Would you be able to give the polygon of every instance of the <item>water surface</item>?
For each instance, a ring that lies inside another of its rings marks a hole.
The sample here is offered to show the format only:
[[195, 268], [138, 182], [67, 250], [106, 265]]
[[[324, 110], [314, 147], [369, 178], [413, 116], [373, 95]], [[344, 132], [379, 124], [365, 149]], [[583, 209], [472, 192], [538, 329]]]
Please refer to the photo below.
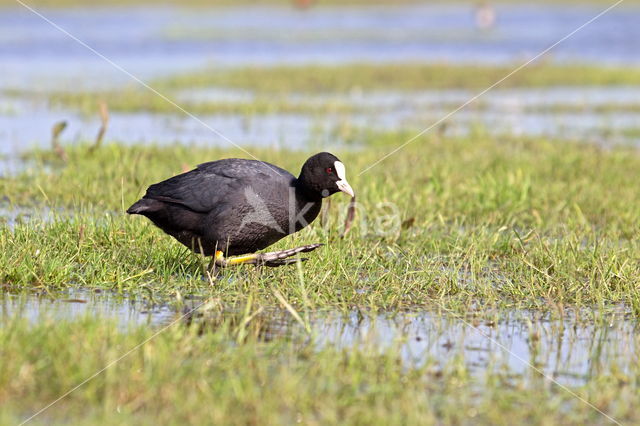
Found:
[[[536, 6], [500, 4], [495, 6], [497, 19], [494, 27], [487, 31], [476, 29], [473, 6], [468, 4], [442, 4], [363, 7], [318, 7], [303, 11], [288, 7], [250, 7], [199, 9], [194, 10], [164, 7], [42, 9], [41, 13], [68, 32], [139, 77], [144, 78], [180, 71], [208, 64], [227, 67], [254, 64], [276, 64], [416, 61], [502, 63], [525, 60], [537, 54], [598, 14], [604, 7], [596, 5], [587, 6], [546, 4]], [[71, 89], [119, 84], [128, 78], [90, 51], [24, 8], [0, 9], [0, 87], [47, 87], [59, 89]], [[621, 7], [611, 11], [589, 25], [556, 48], [547, 59], [562, 62], [589, 62], [595, 64], [640, 64], [640, 26], [640, 7]]]
[[[309, 333], [285, 310], [266, 310], [253, 317], [251, 326], [255, 323], [263, 340], [287, 339], [302, 345], [312, 345], [319, 349], [326, 347], [342, 349], [361, 348], [375, 353], [394, 348], [398, 350], [407, 366], [435, 365], [440, 367], [459, 358], [474, 374], [481, 376], [489, 370], [499, 371], [504, 374], [536, 377], [540, 372], [564, 384], [580, 384], [613, 366], [623, 373], [632, 372], [639, 359], [640, 339], [637, 334], [637, 320], [622, 306], [604, 314], [588, 309], [549, 313], [520, 310], [511, 310], [462, 315], [440, 310], [413, 310], [390, 313], [354, 310], [345, 312], [327, 310], [302, 315], [308, 323]], [[205, 299], [186, 300], [186, 307], [178, 309], [143, 296], [132, 297], [111, 292], [73, 289], [62, 293], [32, 295], [13, 295], [5, 293], [0, 296], [0, 318], [21, 316], [34, 323], [49, 318], [69, 321], [89, 315], [114, 321], [124, 330], [133, 324], [155, 327], [192, 325], [215, 328], [220, 321], [236, 318], [232, 323], [241, 323], [243, 309], [209, 309]]]

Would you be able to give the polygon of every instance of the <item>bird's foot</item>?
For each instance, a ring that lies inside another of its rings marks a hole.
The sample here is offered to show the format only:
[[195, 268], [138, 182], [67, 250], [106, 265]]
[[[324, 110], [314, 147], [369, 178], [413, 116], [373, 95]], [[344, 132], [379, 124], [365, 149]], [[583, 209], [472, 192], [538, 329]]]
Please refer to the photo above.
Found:
[[306, 258], [290, 258], [299, 253], [311, 252], [324, 244], [318, 243], [298, 247], [286, 250], [262, 253], [258, 253], [234, 257], [229, 258], [225, 258], [223, 252], [217, 251], [214, 258], [215, 267], [224, 267], [243, 264], [252, 264], [258, 266], [263, 266], [276, 267], [307, 260]]

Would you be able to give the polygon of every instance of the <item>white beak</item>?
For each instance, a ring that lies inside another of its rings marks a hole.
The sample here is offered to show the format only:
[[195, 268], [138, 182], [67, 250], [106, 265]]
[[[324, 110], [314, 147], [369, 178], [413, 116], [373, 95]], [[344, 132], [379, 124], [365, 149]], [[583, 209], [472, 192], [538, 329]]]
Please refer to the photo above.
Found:
[[352, 188], [346, 179], [346, 169], [343, 163], [336, 161], [334, 165], [337, 175], [339, 179], [336, 183], [340, 191], [348, 194], [352, 197], [355, 197], [354, 192]]
[[336, 183], [340, 191], [350, 195], [352, 197], [356, 196], [355, 195], [353, 190], [349, 183], [345, 180], [340, 180], [336, 182]]

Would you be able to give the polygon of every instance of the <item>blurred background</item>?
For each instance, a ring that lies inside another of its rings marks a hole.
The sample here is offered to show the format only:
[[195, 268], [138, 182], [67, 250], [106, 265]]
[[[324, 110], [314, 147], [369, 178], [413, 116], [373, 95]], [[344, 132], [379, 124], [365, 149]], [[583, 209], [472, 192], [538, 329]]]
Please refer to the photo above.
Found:
[[[0, 10], [0, 153], [3, 158], [0, 174], [18, 166], [10, 160], [27, 148], [50, 145], [53, 124], [65, 121], [67, 125], [58, 138], [65, 145], [95, 139], [106, 109], [109, 117], [106, 139], [122, 143], [177, 143], [229, 146], [228, 139], [240, 145], [313, 149], [362, 145], [366, 132], [394, 130], [421, 131], [614, 4], [608, 1], [527, 2], [315, 1], [208, 2], [200, 0], [182, 2], [110, 1], [86, 2], [70, 0], [29, 1], [2, 0]], [[433, 130], [447, 137], [477, 132], [539, 136], [612, 144], [636, 144], [640, 139], [640, 6], [628, 0], [612, 9]], [[134, 80], [134, 75], [225, 136], [217, 134]]]

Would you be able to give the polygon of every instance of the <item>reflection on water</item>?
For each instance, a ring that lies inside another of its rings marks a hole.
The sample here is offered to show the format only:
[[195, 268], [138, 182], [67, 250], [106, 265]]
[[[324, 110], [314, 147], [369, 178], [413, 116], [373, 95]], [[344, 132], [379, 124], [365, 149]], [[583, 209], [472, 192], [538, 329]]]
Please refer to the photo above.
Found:
[[[421, 130], [433, 124], [475, 95], [471, 90], [428, 90], [407, 92], [374, 90], [365, 92], [355, 91], [346, 95], [309, 95], [293, 94], [282, 97], [285, 102], [314, 105], [324, 113], [318, 114], [293, 113], [237, 114], [199, 114], [200, 119], [239, 145], [297, 149], [344, 147], [348, 142], [353, 147], [359, 145], [359, 131]], [[497, 89], [484, 95], [481, 100], [447, 119], [447, 136], [464, 136], [479, 127], [494, 135], [511, 134], [529, 136], [542, 136], [607, 144], [638, 144], [638, 138], [625, 136], [625, 130], [637, 130], [640, 125], [640, 88], [631, 87], [585, 88], [580, 86], [532, 89]], [[17, 157], [22, 150], [35, 146], [50, 147], [51, 125], [63, 119], [69, 124], [59, 140], [66, 145], [94, 139], [101, 122], [97, 115], [87, 117], [69, 110], [53, 109], [44, 101], [8, 97], [0, 100], [0, 155]], [[228, 142], [194, 119], [178, 111], [174, 114], [160, 114], [141, 111], [132, 113], [112, 112], [106, 138], [125, 144], [170, 144], [174, 143], [229, 146]], [[177, 98], [188, 108], [189, 102], [219, 101], [220, 97], [240, 104], [253, 102], [255, 98], [251, 92], [214, 88], [182, 91]], [[11, 162], [0, 162], [0, 176], [15, 169]], [[332, 104], [346, 107], [345, 112], [330, 112]]]
[[[493, 29], [480, 32], [476, 29], [471, 4], [408, 5], [361, 7], [313, 7], [305, 12], [284, 6], [188, 9], [161, 7], [44, 9], [43, 14], [94, 48], [142, 79], [205, 67], [243, 66], [249, 64], [272, 64], [420, 61], [499, 63], [528, 59], [598, 13], [598, 6], [526, 5], [497, 5], [497, 20]], [[72, 110], [54, 109], [46, 101], [46, 92], [120, 87], [132, 79], [22, 7], [0, 9], [0, 89], [22, 89], [31, 92], [45, 91], [41, 98], [25, 99], [0, 93], [0, 175], [17, 170], [15, 162], [3, 160], [3, 156], [17, 157], [19, 152], [31, 146], [49, 146], [51, 125], [63, 119], [70, 124], [60, 139], [64, 145], [94, 138], [100, 124], [98, 117], [86, 117]], [[286, 100], [319, 106], [320, 114], [199, 114], [199, 118], [239, 145], [300, 148], [358, 145], [357, 129], [422, 131], [468, 99], [477, 92], [447, 90], [403, 92], [366, 91], [337, 96], [291, 94]], [[600, 143], [606, 138], [608, 143], [637, 143], [624, 134], [637, 134], [638, 109], [603, 114], [590, 111], [540, 111], [526, 108], [582, 105], [638, 104], [638, 88], [606, 88], [598, 89], [572, 88], [497, 90], [482, 97], [482, 108], [465, 109], [450, 119], [447, 129], [450, 135], [464, 135], [479, 125], [497, 134], [513, 133], [521, 135], [563, 137]], [[639, 65], [640, 7], [612, 10], [556, 48], [548, 60], [633, 65]], [[229, 144], [196, 121], [181, 114], [121, 113], [113, 111], [106, 138], [123, 143], [144, 143]], [[258, 99], [254, 93], [223, 88], [207, 88], [176, 93], [179, 103], [215, 102], [250, 103]], [[328, 105], [343, 105], [354, 112], [331, 113]]]
[[70, 289], [64, 292], [33, 294], [22, 294], [0, 293], [0, 318], [19, 317], [25, 318], [29, 321], [35, 323], [42, 320], [52, 318], [58, 320], [72, 320], [88, 316], [103, 318], [117, 321], [123, 328], [130, 325], [160, 325], [170, 321], [174, 317], [174, 313], [168, 306], [155, 306], [145, 301], [132, 299], [109, 291], [93, 291], [81, 289]]
[[53, 210], [47, 206], [41, 206], [37, 208], [31, 208], [13, 205], [4, 200], [0, 201], [0, 225], [6, 224], [11, 230], [16, 224], [25, 223], [30, 221], [47, 222], [53, 221], [55, 217], [63, 215], [64, 216], [70, 217], [72, 213], [59, 209]]
[[[71, 290], [63, 294], [32, 296], [2, 294], [0, 301], [0, 317], [23, 316], [33, 322], [52, 317], [61, 320], [70, 320], [87, 315], [115, 320], [124, 328], [133, 324], [157, 327], [164, 326], [185, 315], [181, 322], [213, 329], [223, 323], [248, 329], [263, 340], [288, 339], [303, 345], [311, 344], [318, 348], [334, 347], [347, 349], [357, 347], [375, 352], [397, 347], [406, 365], [443, 364], [459, 357], [472, 372], [481, 375], [489, 368], [513, 374], [526, 374], [531, 365], [564, 384], [579, 384], [613, 366], [624, 374], [637, 364], [640, 346], [636, 320], [622, 308], [608, 314], [600, 314], [595, 310], [564, 311], [562, 315], [519, 310], [497, 311], [491, 317], [459, 316], [448, 312], [412, 311], [393, 313], [372, 313], [355, 310], [345, 313], [334, 311], [318, 311], [305, 316], [310, 333], [285, 310], [261, 310], [247, 321], [242, 309], [228, 310], [195, 300], [188, 301], [187, 306], [178, 312], [166, 305], [153, 305], [147, 300], [135, 300], [109, 292], [92, 292], [85, 290]], [[194, 314], [187, 314], [195, 307], [199, 308]]]
[[[296, 149], [307, 149], [315, 144], [328, 150], [342, 141], [332, 137], [332, 132], [342, 119], [328, 117], [318, 118], [303, 114], [277, 114], [273, 113], [247, 117], [237, 114], [199, 115], [199, 118], [212, 128], [217, 129], [229, 139], [240, 145]], [[54, 124], [64, 120], [69, 124], [59, 139], [62, 145], [70, 145], [80, 142], [93, 141], [100, 126], [100, 117], [86, 117], [69, 110], [52, 109], [43, 104], [34, 103], [28, 113], [15, 112], [9, 115], [0, 114], [0, 156], [16, 159], [22, 151], [36, 147], [47, 148], [51, 146], [51, 129]], [[157, 114], [145, 112], [127, 113], [111, 112], [106, 138], [110, 141], [126, 144], [144, 144], [167, 145], [178, 143], [187, 145], [216, 146], [231, 147], [230, 143], [217, 135], [198, 121], [186, 115], [180, 114]], [[0, 161], [0, 175], [20, 169], [13, 161]]]
[[376, 347], [395, 344], [399, 339], [404, 360], [418, 364], [429, 359], [444, 361], [460, 354], [473, 372], [484, 373], [489, 366], [498, 369], [506, 368], [512, 374], [524, 374], [533, 365], [548, 375], [564, 383], [578, 383], [611, 365], [618, 365], [623, 373], [636, 361], [640, 342], [636, 336], [636, 324], [631, 320], [625, 320], [623, 314], [609, 317], [607, 321], [595, 323], [587, 317], [578, 319], [574, 313], [568, 311], [562, 319], [552, 319], [546, 314], [523, 311], [507, 311], [498, 313], [496, 320], [478, 320], [471, 318], [466, 319], [448, 314], [426, 312], [408, 313], [397, 316], [379, 315], [374, 318], [352, 314], [339, 321], [320, 321], [316, 326], [317, 335], [322, 336], [319, 344], [350, 346], [356, 343], [374, 339]]

